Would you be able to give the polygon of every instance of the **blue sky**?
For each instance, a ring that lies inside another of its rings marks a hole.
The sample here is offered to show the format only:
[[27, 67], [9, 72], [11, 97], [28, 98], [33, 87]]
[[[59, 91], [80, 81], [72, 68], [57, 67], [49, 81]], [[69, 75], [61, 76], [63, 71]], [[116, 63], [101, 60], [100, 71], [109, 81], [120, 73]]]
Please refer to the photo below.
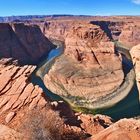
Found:
[[0, 0], [0, 16], [22, 15], [40, 15], [59, 14], [67, 14], [86, 15], [140, 15], [140, 0]]

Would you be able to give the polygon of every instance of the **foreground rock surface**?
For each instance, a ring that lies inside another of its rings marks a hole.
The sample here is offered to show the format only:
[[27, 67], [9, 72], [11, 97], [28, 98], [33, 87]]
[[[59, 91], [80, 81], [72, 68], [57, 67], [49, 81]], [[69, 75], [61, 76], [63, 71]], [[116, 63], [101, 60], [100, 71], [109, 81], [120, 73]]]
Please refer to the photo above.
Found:
[[123, 119], [114, 124], [102, 131], [98, 134], [93, 136], [94, 137], [87, 139], [90, 140], [139, 140], [140, 138], [140, 122], [139, 120], [129, 119]]
[[45, 106], [47, 102], [44, 98], [43, 95], [43, 91], [39, 86], [35, 85], [32, 84], [29, 78], [36, 67], [36, 66], [27, 65], [21, 66], [18, 65], [16, 61], [14, 63], [12, 59], [6, 59], [6, 58], [0, 60], [0, 104], [0, 122], [4, 122], [8, 123], [16, 116], [16, 112], [22, 108], [26, 107], [27, 105], [29, 109], [33, 109], [38, 106], [42, 107], [46, 107]]
[[20, 133], [4, 125], [1, 125], [0, 123], [0, 140], [27, 140], [27, 138], [23, 135]]

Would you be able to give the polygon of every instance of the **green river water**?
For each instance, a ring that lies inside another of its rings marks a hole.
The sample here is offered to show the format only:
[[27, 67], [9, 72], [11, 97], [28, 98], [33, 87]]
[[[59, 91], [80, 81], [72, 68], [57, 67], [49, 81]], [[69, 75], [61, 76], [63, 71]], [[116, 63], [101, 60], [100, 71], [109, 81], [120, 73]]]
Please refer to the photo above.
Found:
[[[127, 97], [120, 101], [120, 102], [109, 108], [100, 109], [92, 110], [85, 109], [85, 113], [94, 113], [92, 114], [98, 113], [110, 116], [111, 117], [116, 120], [123, 118], [127, 118], [139, 116], [140, 114], [139, 98], [137, 86], [134, 80], [134, 85], [133, 87], [127, 96]], [[57, 48], [51, 51], [38, 66], [37, 68], [32, 75], [31, 80], [33, 84], [38, 85], [42, 88], [46, 95], [48, 97], [52, 100], [63, 100], [63, 99], [54, 93], [53, 93], [46, 88], [43, 81], [43, 78], [44, 74], [50, 69], [47, 69], [48, 63], [49, 62], [54, 61], [55, 58], [60, 56], [63, 52], [62, 45], [61, 43], [60, 47]], [[129, 62], [125, 62], [123, 63], [128, 63], [124, 69], [127, 71], [129, 71], [130, 67], [132, 67], [132, 65], [131, 61]], [[128, 54], [127, 59], [129, 56], [129, 54], [125, 52], [127, 50], [122, 49], [121, 51], [126, 55]], [[42, 73], [41, 70], [42, 68], [44, 72], [45, 70], [45, 73]], [[40, 74], [37, 74], [38, 73]], [[84, 112], [84, 109], [83, 110]]]

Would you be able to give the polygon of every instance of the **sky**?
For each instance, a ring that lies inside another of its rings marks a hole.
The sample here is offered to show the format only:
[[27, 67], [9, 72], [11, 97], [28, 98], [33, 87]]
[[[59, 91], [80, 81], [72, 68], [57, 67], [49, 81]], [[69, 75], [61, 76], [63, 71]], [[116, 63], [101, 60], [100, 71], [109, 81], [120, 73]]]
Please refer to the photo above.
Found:
[[60, 14], [64, 14], [83, 15], [95, 15], [93, 16], [99, 15], [103, 16], [108, 15], [106, 16], [113, 15], [140, 15], [140, 0], [0, 0], [0, 16], [29, 15], [45, 15]]

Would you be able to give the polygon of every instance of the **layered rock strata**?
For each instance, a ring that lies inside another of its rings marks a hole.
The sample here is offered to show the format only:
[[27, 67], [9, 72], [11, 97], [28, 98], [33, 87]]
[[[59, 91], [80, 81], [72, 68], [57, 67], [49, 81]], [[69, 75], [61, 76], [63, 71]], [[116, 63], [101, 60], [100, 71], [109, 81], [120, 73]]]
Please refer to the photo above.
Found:
[[38, 85], [33, 85], [30, 80], [30, 77], [33, 71], [35, 70], [36, 66], [27, 65], [21, 66], [17, 65], [17, 62], [13, 62], [13, 60], [11, 59], [6, 59], [6, 58], [0, 60], [0, 104], [0, 122], [9, 123], [16, 115], [18, 111], [22, 108], [26, 107], [31, 110], [35, 108], [35, 107], [39, 107], [44, 108], [47, 103], [47, 102], [43, 96], [44, 96], [43, 91]]
[[[116, 90], [122, 84], [124, 77], [124, 73], [122, 69], [122, 60], [121, 56], [115, 52], [114, 43], [110, 42], [104, 31], [102, 31], [100, 27], [95, 25], [89, 24], [82, 24], [80, 25], [78, 24], [74, 25], [66, 36], [65, 41], [65, 49], [64, 54], [59, 57], [44, 78], [45, 83], [47, 88], [68, 100], [73, 103], [78, 105], [83, 106], [87, 103], [87, 104], [91, 104], [95, 101], [98, 101], [99, 97], [104, 97], [109, 94]], [[92, 104], [91, 107], [92, 109]]]
[[131, 48], [136, 45], [140, 43], [140, 26], [139, 22], [134, 23], [136, 22], [129, 22], [131, 23], [126, 23], [123, 28], [121, 33], [119, 37], [119, 42], [121, 42], [121, 43], [129, 48]]
[[7, 58], [11, 57], [14, 59], [19, 60], [19, 62], [23, 64], [27, 64], [31, 63], [31, 64], [39, 62], [39, 58], [40, 60], [42, 56], [47, 54], [51, 49], [55, 47], [44, 35], [41, 31], [39, 27], [36, 25], [26, 25], [23, 23], [14, 23], [10, 24], [6, 23], [0, 23], [0, 58], [4, 58], [3, 57]]
[[138, 45], [133, 47], [130, 51], [133, 62], [133, 63], [135, 70], [136, 77], [137, 85], [139, 92], [139, 102], [140, 100], [140, 44]]
[[111, 20], [113, 21], [91, 21], [90, 23], [100, 26], [101, 28], [107, 35], [111, 40], [118, 40], [120, 35], [122, 31], [122, 29], [125, 24], [125, 22], [121, 21], [115, 21]]

